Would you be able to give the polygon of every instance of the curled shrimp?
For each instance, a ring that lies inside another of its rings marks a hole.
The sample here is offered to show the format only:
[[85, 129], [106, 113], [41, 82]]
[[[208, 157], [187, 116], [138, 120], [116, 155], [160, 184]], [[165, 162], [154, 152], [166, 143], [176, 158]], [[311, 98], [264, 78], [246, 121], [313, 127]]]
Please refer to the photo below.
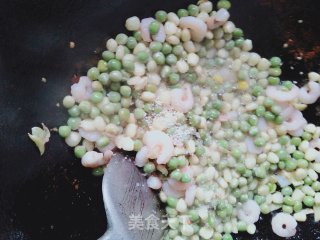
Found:
[[209, 17], [206, 21], [206, 23], [208, 27], [208, 29], [212, 30], [217, 28], [221, 26], [229, 19], [230, 15], [230, 14], [227, 10], [222, 8], [216, 12], [214, 16]]
[[152, 18], [146, 18], [141, 20], [140, 28], [142, 39], [146, 42], [151, 42], [153, 38], [153, 40], [163, 43], [165, 40], [166, 36], [164, 27], [161, 23], [159, 30], [157, 34], [151, 37], [151, 35], [149, 29], [149, 25], [156, 19]]
[[299, 93], [299, 89], [297, 86], [293, 85], [292, 89], [289, 91], [283, 91], [278, 89], [278, 87], [274, 86], [268, 86], [266, 90], [266, 95], [270, 98], [279, 102], [289, 102], [293, 100], [298, 97]]
[[180, 191], [172, 188], [168, 182], [167, 181], [163, 183], [162, 188], [163, 192], [168, 196], [174, 197], [177, 198], [183, 197], [185, 194], [185, 192], [184, 191]]
[[317, 83], [313, 81], [310, 81], [307, 85], [299, 89], [299, 99], [302, 103], [307, 104], [311, 104], [315, 103], [320, 96], [320, 84]]
[[90, 97], [92, 93], [92, 84], [91, 80], [87, 77], [83, 76], [84, 77], [80, 77], [79, 82], [72, 85], [71, 88], [71, 94], [74, 98], [76, 102], [81, 102], [81, 101], [90, 99]]
[[191, 88], [189, 84], [185, 84], [182, 88], [179, 88], [171, 90], [171, 106], [177, 111], [184, 113], [186, 113], [192, 109], [194, 104], [194, 98], [192, 93]]
[[179, 26], [183, 29], [184, 28], [188, 28], [190, 31], [192, 40], [196, 42], [200, 42], [205, 38], [207, 31], [207, 26], [202, 20], [192, 16], [188, 16], [186, 17], [182, 17], [180, 20]]
[[283, 123], [284, 125], [288, 131], [296, 131], [300, 129], [303, 129], [307, 123], [306, 119], [305, 119], [300, 111], [296, 110], [286, 119], [287, 120]]
[[143, 142], [145, 146], [141, 148], [138, 152], [136, 156], [135, 162], [137, 166], [141, 167], [144, 166], [148, 159], [156, 159], [157, 163], [160, 164], [165, 164], [169, 161], [173, 154], [174, 148], [171, 138], [168, 135], [161, 131], [155, 130], [151, 131], [149, 131], [145, 133], [143, 140]]

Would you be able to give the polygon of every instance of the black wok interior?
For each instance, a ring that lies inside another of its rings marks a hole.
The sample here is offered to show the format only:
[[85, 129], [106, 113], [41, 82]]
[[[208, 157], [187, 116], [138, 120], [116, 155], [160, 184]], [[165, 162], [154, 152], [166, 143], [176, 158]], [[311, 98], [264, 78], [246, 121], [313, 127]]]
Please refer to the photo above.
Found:
[[[141, 17], [151, 16], [157, 9], [176, 10], [196, 1], [186, 0], [44, 0], [0, 0], [0, 225], [0, 240], [53, 240], [62, 239], [86, 240], [96, 239], [102, 235], [106, 228], [106, 220], [101, 191], [101, 178], [92, 176], [91, 171], [82, 167], [79, 161], [56, 133], [52, 133], [51, 141], [46, 145], [46, 153], [41, 158], [33, 143], [28, 139], [27, 134], [33, 126], [38, 125], [42, 122], [51, 128], [58, 126], [66, 121], [67, 115], [63, 108], [56, 106], [69, 91], [70, 86], [75, 77], [85, 73], [88, 68], [95, 64], [107, 38], [125, 30], [124, 25], [125, 19], [133, 15]], [[254, 41], [254, 51], [268, 58], [276, 55], [281, 56], [284, 62], [283, 71], [283, 78], [301, 82], [306, 79], [308, 70], [319, 71], [320, 53], [320, 0], [232, 0], [232, 20], [245, 31], [245, 35]], [[320, 239], [320, 225], [313, 222], [313, 216], [309, 216], [308, 222], [299, 225], [298, 234], [291, 239]], [[258, 223], [258, 231], [254, 236], [240, 235], [235, 239], [278, 239], [272, 232], [270, 225], [270, 217], [265, 217]], [[315, 115], [317, 103], [306, 111], [309, 120], [320, 125], [319, 116]], [[305, 54], [302, 60], [294, 58], [301, 52]], [[75, 48], [70, 49], [69, 41], [75, 42]], [[289, 48], [283, 48], [283, 43], [289, 43]], [[47, 78], [47, 83], [42, 83], [41, 78]]]

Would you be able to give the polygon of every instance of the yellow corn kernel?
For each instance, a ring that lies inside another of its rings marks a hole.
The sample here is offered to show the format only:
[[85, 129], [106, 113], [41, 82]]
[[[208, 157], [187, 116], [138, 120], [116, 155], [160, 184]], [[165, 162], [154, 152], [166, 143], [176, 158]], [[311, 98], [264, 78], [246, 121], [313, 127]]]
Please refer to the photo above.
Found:
[[243, 90], [247, 90], [249, 86], [247, 82], [245, 81], [239, 81], [238, 84], [238, 89]]
[[222, 84], [224, 81], [223, 77], [221, 75], [217, 74], [216, 73], [213, 77], [213, 80], [217, 82], [218, 83]]

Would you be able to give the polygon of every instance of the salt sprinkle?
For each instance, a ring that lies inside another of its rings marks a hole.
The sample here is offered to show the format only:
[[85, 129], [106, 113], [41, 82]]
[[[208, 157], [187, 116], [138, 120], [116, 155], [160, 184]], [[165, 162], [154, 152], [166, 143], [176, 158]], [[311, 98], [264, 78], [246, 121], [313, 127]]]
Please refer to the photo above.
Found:
[[47, 79], [44, 77], [43, 78], [42, 76], [41, 81], [45, 83], [47, 82]]

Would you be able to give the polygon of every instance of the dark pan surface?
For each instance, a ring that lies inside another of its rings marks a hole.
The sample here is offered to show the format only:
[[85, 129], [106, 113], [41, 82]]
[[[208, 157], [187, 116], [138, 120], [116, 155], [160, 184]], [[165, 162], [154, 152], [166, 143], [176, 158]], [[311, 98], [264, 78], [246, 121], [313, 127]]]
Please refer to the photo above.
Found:
[[[194, 1], [181, 0], [177, 1], [171, 0], [88, 0], [0, 0], [0, 6], [0, 228], [0, 239], [25, 240], [65, 240], [69, 239], [86, 240], [96, 239], [105, 231], [106, 223], [101, 191], [101, 178], [93, 177], [90, 170], [81, 167], [79, 160], [75, 159], [72, 152], [57, 135], [53, 134], [44, 156], [40, 157], [36, 149], [26, 134], [32, 126], [44, 122], [52, 129], [66, 120], [66, 112], [56, 106], [68, 92], [75, 75], [83, 74], [88, 67], [95, 63], [98, 53], [106, 38], [124, 30], [124, 22], [127, 17], [134, 15], [141, 17], [152, 15], [157, 9], [174, 10]], [[255, 51], [266, 57], [280, 55], [285, 62], [283, 78], [299, 81], [306, 79], [306, 73], [311, 70], [319, 71], [320, 53], [320, 0], [233, 0], [232, 19], [237, 25], [245, 30], [246, 36], [253, 40]], [[291, 239], [320, 239], [320, 226], [311, 219], [300, 225], [297, 236]], [[257, 234], [253, 236], [244, 235], [236, 239], [277, 239], [270, 229], [270, 218], [266, 216], [265, 221], [260, 221]], [[315, 115], [316, 105], [306, 111], [309, 121], [319, 124], [319, 117]], [[69, 49], [69, 41], [75, 41], [75, 49]], [[47, 79], [47, 84], [41, 81], [42, 76]], [[289, 48], [283, 48], [283, 43], [288, 43]], [[295, 59], [302, 53], [302, 60]]]

